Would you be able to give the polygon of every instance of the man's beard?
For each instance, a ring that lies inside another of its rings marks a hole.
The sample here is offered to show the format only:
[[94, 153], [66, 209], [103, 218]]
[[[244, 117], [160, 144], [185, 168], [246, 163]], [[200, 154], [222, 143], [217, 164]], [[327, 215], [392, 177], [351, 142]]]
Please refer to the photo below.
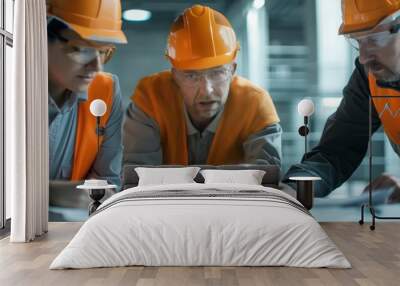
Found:
[[[396, 83], [400, 81], [400, 74], [394, 73], [391, 69], [377, 61], [374, 61], [367, 64], [366, 63], [367, 70], [373, 74], [379, 82], [390, 84], [392, 83]], [[377, 74], [375, 74], [374, 71], [384, 71]]]
[[389, 84], [396, 84], [400, 83], [400, 74], [395, 74], [391, 73], [393, 74], [387, 76], [381, 77], [376, 77], [378, 81], [383, 82]]

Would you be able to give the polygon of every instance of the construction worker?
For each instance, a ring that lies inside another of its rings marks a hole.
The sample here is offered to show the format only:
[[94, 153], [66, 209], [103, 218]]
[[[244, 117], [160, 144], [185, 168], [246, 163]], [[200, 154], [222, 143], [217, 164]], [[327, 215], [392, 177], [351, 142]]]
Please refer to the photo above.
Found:
[[160, 72], [141, 79], [134, 92], [123, 127], [124, 164], [177, 164], [181, 165], [196, 164], [225, 164], [248, 163], [280, 164], [281, 150], [281, 129], [275, 107], [268, 93], [245, 79], [235, 75], [236, 66], [235, 59], [239, 49], [234, 30], [224, 15], [206, 6], [195, 5], [185, 10], [173, 23], [169, 34], [166, 55], [172, 65], [171, 70]]
[[[106, 180], [110, 183], [120, 185], [120, 174], [122, 154], [121, 131], [123, 113], [120, 88], [117, 76], [102, 72], [103, 66], [111, 57], [115, 49], [114, 44], [123, 44], [128, 42], [121, 28], [121, 5], [120, 0], [52, 0], [47, 2], [48, 22], [47, 26], [48, 34], [49, 114], [49, 142], [50, 180], [62, 180], [79, 181], [89, 178], [97, 178]], [[96, 99], [101, 99], [106, 103], [107, 111], [100, 121], [100, 128], [101, 132], [97, 132], [96, 118], [90, 113], [90, 103]], [[98, 151], [98, 138], [100, 147]]]
[[[343, 92], [344, 96], [336, 112], [328, 118], [319, 144], [310, 152], [304, 156], [301, 164], [293, 165], [284, 177], [284, 182], [289, 182], [288, 178], [292, 176], [318, 176], [323, 179], [315, 183], [315, 196], [325, 196], [338, 187], [348, 179], [360, 164], [367, 151], [369, 139], [369, 105], [371, 99], [372, 115], [372, 132], [374, 132], [382, 125], [396, 152], [400, 155], [400, 128], [399, 119], [394, 116], [400, 108], [400, 59], [400, 0], [342, 0], [343, 22], [338, 33], [345, 36], [359, 52], [359, 56], [356, 60], [355, 69], [348, 83]], [[389, 178], [382, 177], [378, 179], [386, 184]], [[382, 184], [375, 181], [373, 186]]]

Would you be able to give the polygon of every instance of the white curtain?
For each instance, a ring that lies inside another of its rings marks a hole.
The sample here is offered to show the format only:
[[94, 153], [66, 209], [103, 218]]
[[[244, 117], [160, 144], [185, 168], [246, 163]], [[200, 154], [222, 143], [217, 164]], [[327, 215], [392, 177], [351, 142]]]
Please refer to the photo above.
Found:
[[14, 62], [12, 95], [6, 99], [6, 187], [11, 190], [11, 233], [10, 242], [26, 242], [30, 241], [46, 232], [48, 228], [48, 113], [47, 52], [47, 32], [45, 0], [16, 0], [15, 4], [14, 29], [14, 46], [13, 50]]

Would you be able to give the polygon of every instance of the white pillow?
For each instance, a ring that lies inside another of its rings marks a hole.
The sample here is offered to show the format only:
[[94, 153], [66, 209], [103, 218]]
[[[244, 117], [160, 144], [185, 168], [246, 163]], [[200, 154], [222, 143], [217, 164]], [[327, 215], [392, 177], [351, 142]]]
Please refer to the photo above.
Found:
[[261, 170], [223, 170], [208, 169], [200, 171], [205, 180], [205, 184], [210, 183], [229, 183], [240, 184], [257, 185], [261, 185], [263, 177], [266, 172]]
[[136, 167], [135, 170], [138, 175], [139, 179], [138, 186], [153, 185], [176, 184], [195, 183], [194, 179], [201, 168], [197, 167], [192, 167], [170, 168], [156, 168]]

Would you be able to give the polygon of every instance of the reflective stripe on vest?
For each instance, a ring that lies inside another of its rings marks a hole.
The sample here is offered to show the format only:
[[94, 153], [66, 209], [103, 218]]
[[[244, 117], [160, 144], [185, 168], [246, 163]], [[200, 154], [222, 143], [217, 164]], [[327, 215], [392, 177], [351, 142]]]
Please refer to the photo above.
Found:
[[[209, 151], [207, 164], [217, 165], [222, 164], [235, 164], [244, 162], [244, 151], [243, 144], [248, 137], [271, 124], [280, 122], [271, 98], [268, 93], [254, 85], [249, 81], [235, 75], [231, 84], [229, 96]], [[157, 122], [159, 127], [163, 156], [163, 164], [173, 164], [188, 165], [187, 131], [183, 105], [183, 98], [169, 71], [165, 71], [142, 79], [139, 83], [132, 98], [136, 106]]]
[[379, 87], [376, 82], [376, 78], [371, 74], [369, 74], [369, 83], [370, 91], [373, 101], [374, 105], [384, 129], [385, 132], [391, 141], [396, 144], [400, 144], [400, 92], [393, 89]]
[[[71, 181], [82, 180], [86, 179], [86, 177], [94, 162], [98, 153], [96, 127], [96, 117], [91, 114], [89, 108], [92, 101], [96, 99], [102, 99], [107, 104], [107, 111], [100, 121], [100, 126], [105, 127], [111, 113], [113, 98], [113, 80], [111, 75], [104, 73], [97, 73], [95, 77], [88, 87], [88, 98], [85, 102], [80, 102], [78, 108], [78, 115], [76, 135], [72, 170]], [[100, 135], [100, 146], [103, 139]]]

